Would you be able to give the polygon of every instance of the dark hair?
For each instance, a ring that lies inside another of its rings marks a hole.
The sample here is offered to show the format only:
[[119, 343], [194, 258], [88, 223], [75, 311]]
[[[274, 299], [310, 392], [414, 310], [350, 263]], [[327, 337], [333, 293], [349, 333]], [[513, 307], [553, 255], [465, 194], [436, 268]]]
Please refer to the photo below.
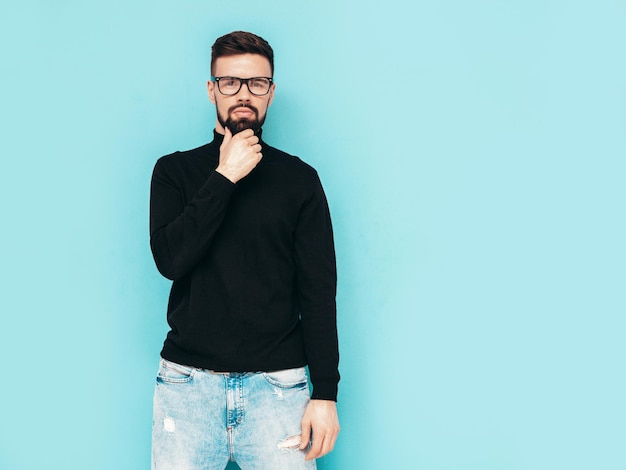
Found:
[[274, 71], [274, 56], [272, 48], [266, 40], [252, 33], [241, 31], [235, 31], [218, 38], [212, 46], [211, 65], [211, 73], [214, 74], [214, 65], [217, 58], [225, 56], [229, 56], [249, 53], [254, 54], [258, 54], [268, 59], [271, 67], [272, 75]]

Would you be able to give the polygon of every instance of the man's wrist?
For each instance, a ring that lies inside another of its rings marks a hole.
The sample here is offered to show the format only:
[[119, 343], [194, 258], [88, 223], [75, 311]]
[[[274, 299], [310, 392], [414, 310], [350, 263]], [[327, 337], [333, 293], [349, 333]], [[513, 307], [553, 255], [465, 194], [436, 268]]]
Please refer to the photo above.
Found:
[[215, 170], [215, 172], [220, 174], [222, 176], [230, 181], [231, 183], [236, 184], [237, 180], [228, 170], [222, 167], [218, 166]]

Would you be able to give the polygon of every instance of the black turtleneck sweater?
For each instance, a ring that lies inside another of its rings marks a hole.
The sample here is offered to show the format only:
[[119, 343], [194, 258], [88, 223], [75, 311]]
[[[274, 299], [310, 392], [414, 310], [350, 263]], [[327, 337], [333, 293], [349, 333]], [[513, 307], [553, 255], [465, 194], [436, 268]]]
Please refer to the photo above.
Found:
[[336, 400], [339, 377], [335, 295], [336, 291], [336, 268], [331, 222], [326, 199], [316, 171], [301, 160], [261, 142], [263, 158], [254, 170], [236, 184], [215, 171], [223, 136], [214, 131], [214, 141], [191, 151], [177, 152], [160, 158], [155, 165], [151, 186], [150, 223], [151, 248], [158, 270], [173, 283], [169, 300], [167, 318], [170, 328], [161, 354], [165, 359], [191, 366], [218, 371], [242, 372], [271, 371], [308, 365], [313, 387], [312, 398]]

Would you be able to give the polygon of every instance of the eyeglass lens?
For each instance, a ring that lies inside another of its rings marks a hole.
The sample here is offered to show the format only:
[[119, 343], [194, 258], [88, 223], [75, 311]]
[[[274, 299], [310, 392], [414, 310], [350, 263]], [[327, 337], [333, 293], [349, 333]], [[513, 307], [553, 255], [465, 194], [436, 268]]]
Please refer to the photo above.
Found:
[[255, 95], [264, 95], [268, 93], [272, 82], [266, 78], [262, 77], [246, 79], [242, 79], [235, 77], [220, 77], [218, 81], [218, 88], [221, 93], [227, 95], [233, 95], [238, 93], [243, 83], [246, 83], [250, 92]]

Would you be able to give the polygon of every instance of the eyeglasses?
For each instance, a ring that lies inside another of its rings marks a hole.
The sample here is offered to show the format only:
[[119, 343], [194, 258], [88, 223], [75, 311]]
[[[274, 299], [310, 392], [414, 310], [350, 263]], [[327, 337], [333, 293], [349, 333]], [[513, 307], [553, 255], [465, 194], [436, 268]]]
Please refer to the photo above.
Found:
[[212, 76], [211, 79], [216, 82], [220, 93], [230, 96], [235, 95], [239, 92], [243, 84], [245, 83], [250, 93], [256, 96], [262, 96], [268, 94], [274, 79], [267, 77], [262, 77], [242, 78], [226, 76], [220, 77], [216, 77]]

